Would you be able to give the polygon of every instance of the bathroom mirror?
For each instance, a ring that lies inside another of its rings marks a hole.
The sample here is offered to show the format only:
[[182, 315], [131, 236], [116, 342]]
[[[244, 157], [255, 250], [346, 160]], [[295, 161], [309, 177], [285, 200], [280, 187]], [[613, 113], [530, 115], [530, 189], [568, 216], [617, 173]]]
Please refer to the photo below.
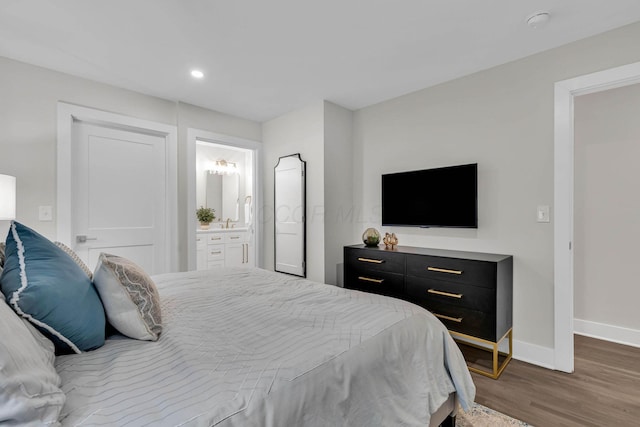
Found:
[[275, 271], [306, 277], [306, 228], [305, 224], [306, 208], [306, 162], [302, 160], [299, 153], [280, 158], [274, 169], [274, 199], [275, 239]]
[[239, 174], [223, 175], [212, 174], [207, 172], [206, 187], [206, 205], [214, 209], [217, 217], [224, 221], [229, 218], [235, 222], [239, 221]]

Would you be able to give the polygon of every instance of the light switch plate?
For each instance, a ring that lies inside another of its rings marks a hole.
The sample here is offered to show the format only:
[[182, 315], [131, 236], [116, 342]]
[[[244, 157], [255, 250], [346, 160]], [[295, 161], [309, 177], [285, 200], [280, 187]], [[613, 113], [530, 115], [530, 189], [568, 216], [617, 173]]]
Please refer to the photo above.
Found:
[[548, 205], [541, 205], [537, 207], [537, 222], [546, 223], [550, 222], [549, 207]]
[[39, 206], [38, 209], [39, 209], [39, 213], [38, 218], [39, 216], [39, 221], [53, 221], [52, 206]]

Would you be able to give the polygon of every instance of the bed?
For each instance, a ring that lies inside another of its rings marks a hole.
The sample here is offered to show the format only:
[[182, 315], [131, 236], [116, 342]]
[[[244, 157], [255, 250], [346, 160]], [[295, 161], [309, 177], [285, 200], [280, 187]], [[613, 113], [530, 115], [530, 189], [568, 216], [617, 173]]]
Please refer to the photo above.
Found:
[[259, 269], [229, 268], [214, 270], [160, 275], [153, 278], [159, 290], [163, 320], [163, 333], [157, 342], [131, 340], [119, 335], [111, 336], [101, 348], [87, 353], [58, 356], [55, 363], [67, 399], [58, 420], [64, 425], [269, 426], [309, 425], [390, 426], [438, 425], [455, 411], [457, 399], [465, 407], [473, 401], [475, 389], [461, 354], [443, 325], [424, 309], [401, 300], [334, 287]]
[[[68, 246], [50, 240], [14, 220], [5, 245], [0, 246], [0, 424], [27, 426], [55, 425], [70, 426], [340, 426], [437, 426], [444, 421], [453, 426], [458, 402], [466, 409], [472, 402], [476, 391], [462, 355], [442, 323], [423, 308], [401, 300], [341, 288], [255, 268], [231, 268], [161, 275], [152, 278], [131, 260], [102, 252], [93, 274]], [[106, 325], [115, 333], [105, 335]]]

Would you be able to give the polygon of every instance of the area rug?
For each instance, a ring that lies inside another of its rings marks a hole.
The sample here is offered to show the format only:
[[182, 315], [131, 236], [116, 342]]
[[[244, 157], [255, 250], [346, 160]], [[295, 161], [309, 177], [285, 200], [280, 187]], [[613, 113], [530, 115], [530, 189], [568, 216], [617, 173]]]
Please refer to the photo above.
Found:
[[460, 408], [457, 415], [456, 422], [456, 427], [500, 427], [525, 426], [534, 427], [522, 421], [510, 417], [506, 415], [476, 403], [474, 403], [471, 409], [465, 412]]

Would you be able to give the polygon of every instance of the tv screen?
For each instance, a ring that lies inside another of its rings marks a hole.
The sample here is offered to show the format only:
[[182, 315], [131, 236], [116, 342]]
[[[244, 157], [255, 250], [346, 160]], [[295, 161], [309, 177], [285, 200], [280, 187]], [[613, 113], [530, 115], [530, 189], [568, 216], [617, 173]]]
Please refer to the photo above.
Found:
[[462, 165], [382, 175], [382, 225], [391, 226], [440, 227], [463, 228], [477, 228], [477, 164]]

